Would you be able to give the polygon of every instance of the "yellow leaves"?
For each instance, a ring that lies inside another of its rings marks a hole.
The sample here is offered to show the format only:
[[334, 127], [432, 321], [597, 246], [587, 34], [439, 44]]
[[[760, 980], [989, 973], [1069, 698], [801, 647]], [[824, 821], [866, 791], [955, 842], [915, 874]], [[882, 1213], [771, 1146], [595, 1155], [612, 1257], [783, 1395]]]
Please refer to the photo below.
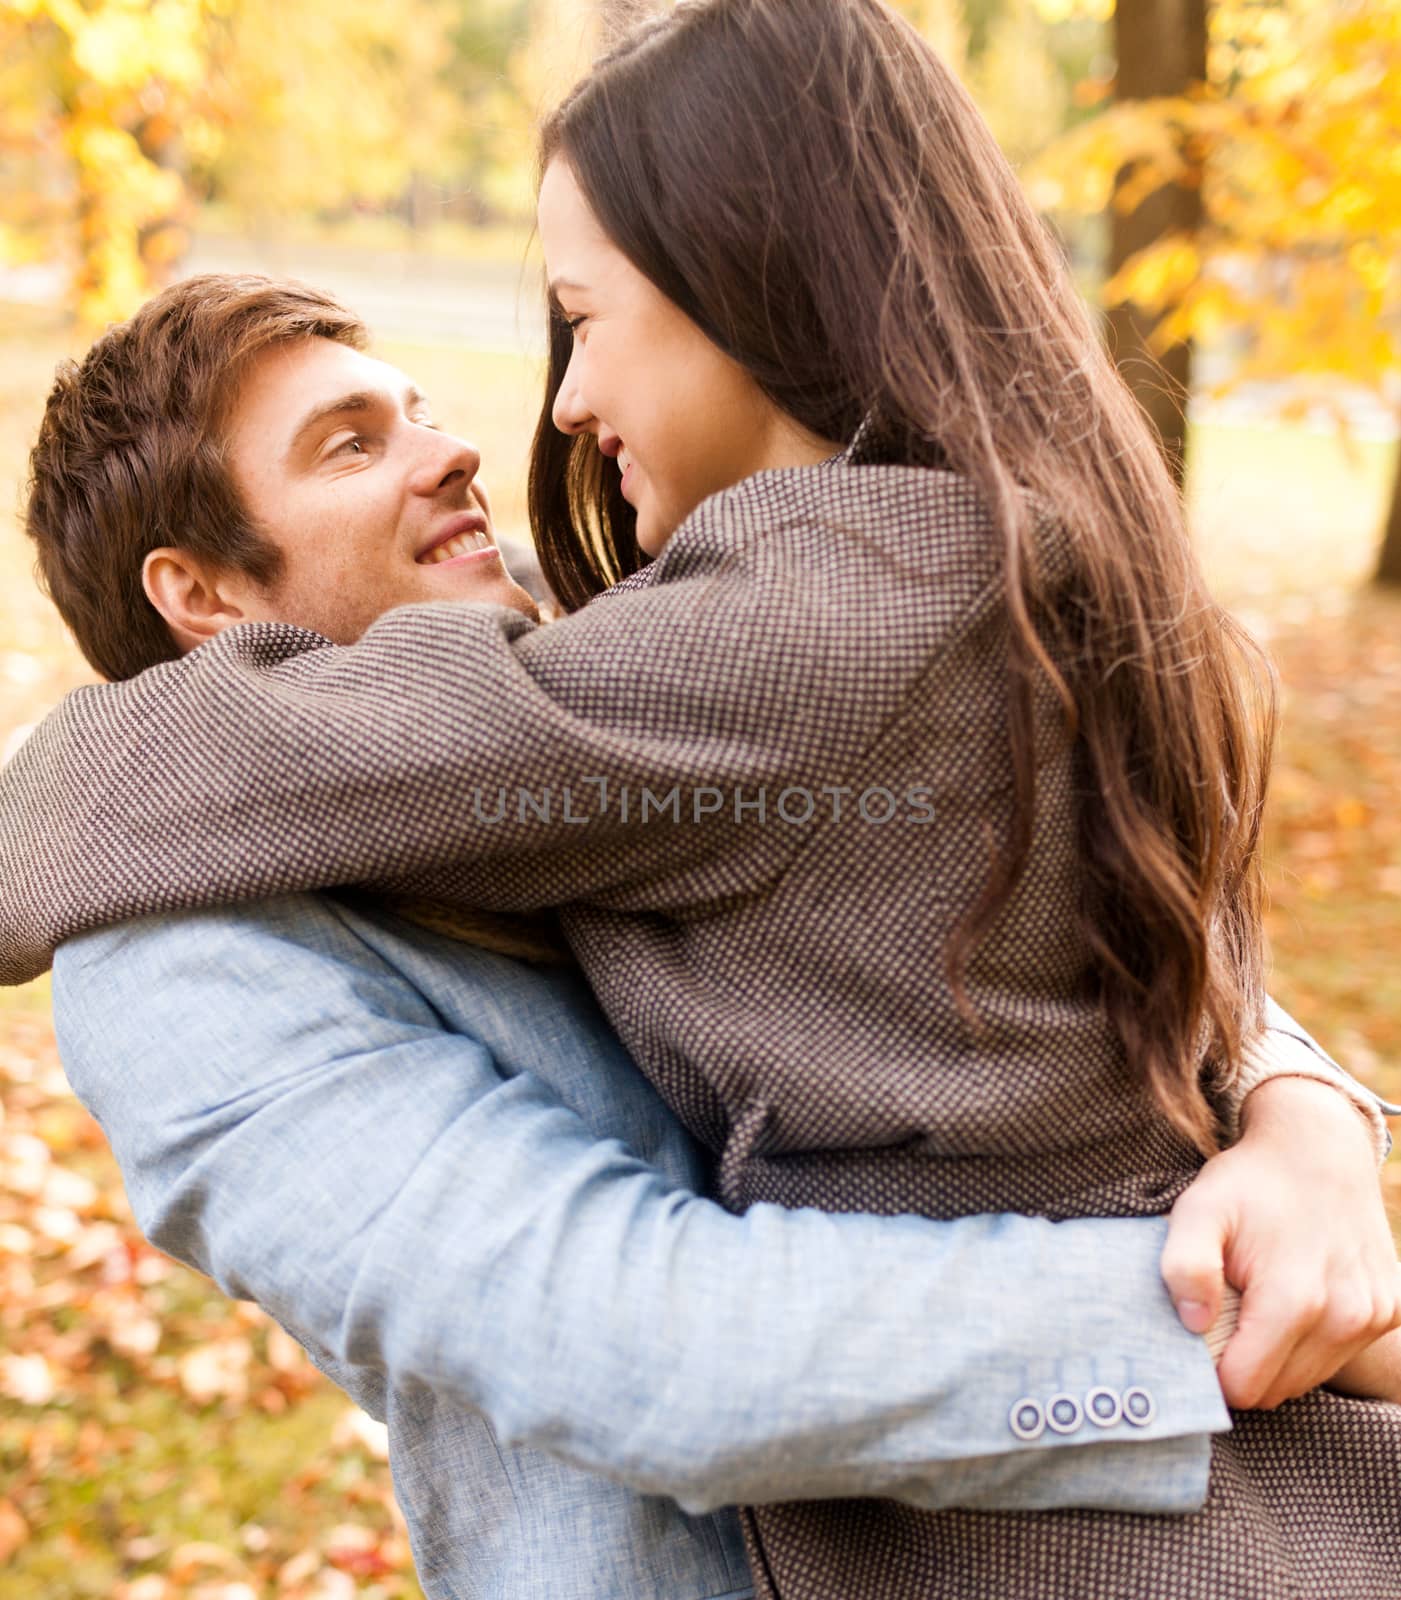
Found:
[[1160, 240], [1151, 247], [1138, 253], [1105, 285], [1105, 298], [1112, 303], [1132, 302], [1145, 307], [1160, 307], [1178, 301], [1197, 282], [1203, 266], [1201, 253], [1192, 239], [1183, 235], [1171, 235]]
[[[367, 0], [264, 0], [23, 0], [0, 0], [0, 178], [10, 189], [0, 207], [0, 261], [36, 260], [70, 271], [70, 301], [90, 331], [130, 310], [180, 267], [192, 197], [210, 194], [243, 225], [289, 214], [326, 214], [362, 201], [389, 203], [413, 188], [416, 222], [432, 215], [435, 190], [461, 198], [468, 189], [478, 209], [524, 213], [531, 206], [530, 159], [536, 113], [570, 81], [563, 73], [550, 81], [548, 96], [530, 95], [546, 59], [582, 68], [596, 36], [596, 0]], [[956, 15], [956, 0], [908, 0], [935, 20]], [[540, 62], [511, 53], [528, 26]]]
[[100, 118], [81, 113], [71, 121], [66, 142], [81, 175], [80, 183], [101, 190], [91, 197], [113, 210], [121, 210], [140, 218], [160, 216], [179, 207], [184, 189], [178, 172], [163, 170], [149, 162], [134, 136]]
[[154, 80], [186, 88], [198, 84], [205, 65], [200, 42], [203, 17], [199, 0], [108, 0], [92, 9], [65, 7], [61, 17], [71, 39], [73, 64], [90, 82], [112, 89], [139, 90]]
[[38, 196], [66, 190], [59, 201], [18, 220], [8, 205], [0, 247], [7, 262], [27, 253], [74, 262], [72, 299], [82, 321], [93, 329], [128, 313], [177, 267], [188, 243], [184, 225], [191, 183], [214, 186], [244, 215], [276, 210], [326, 210], [353, 198], [388, 199], [400, 193], [414, 173], [430, 173], [452, 146], [462, 111], [447, 86], [460, 14], [451, 0], [403, 0], [391, 9], [374, 0], [340, 0], [333, 14], [321, 0], [27, 0], [33, 19], [10, 45], [4, 9], [0, 17], [0, 148], [10, 138], [11, 105], [28, 189]]
[[1164, 182], [1200, 182], [1204, 222], [1191, 239], [1165, 239], [1128, 262], [1104, 290], [1108, 304], [1132, 301], [1158, 318], [1153, 341], [1161, 348], [1182, 339], [1233, 336], [1241, 353], [1237, 377], [1352, 381], [1384, 392], [1401, 358], [1401, 75], [1401, 6], [1344, 8], [1321, 0], [1279, 0], [1266, 6], [1243, 0], [1217, 0], [1212, 9], [1211, 84], [1196, 98], [1116, 106], [1055, 145], [1030, 172], [1030, 190], [1036, 203], [1083, 211], [1133, 208]]
[[54, 1397], [57, 1387], [51, 1367], [42, 1354], [7, 1354], [0, 1358], [0, 1394], [27, 1406], [40, 1407], [47, 1405]]
[[1354, 830], [1366, 827], [1371, 819], [1371, 811], [1366, 803], [1354, 797], [1337, 800], [1334, 807], [1334, 818], [1337, 828], [1344, 830]]
[[[1189, 168], [1184, 153], [1184, 132], [1202, 115], [1197, 103], [1181, 98], [1164, 98], [1117, 106], [1067, 134], [1031, 163], [1024, 174], [1033, 202], [1042, 208], [1089, 212], [1102, 211], [1113, 202], [1127, 212], [1166, 182], [1178, 180]], [[1123, 168], [1134, 167], [1133, 189], [1115, 199], [1115, 185]]]
[[[206, 169], [225, 202], [251, 216], [336, 208], [352, 198], [383, 201], [398, 196], [415, 173], [433, 173], [455, 145], [464, 111], [447, 87], [454, 18], [442, 0], [405, 0], [389, 9], [372, 0], [340, 0], [332, 24], [322, 0], [239, 0], [217, 31], [219, 79], [214, 99], [225, 134], [206, 157]], [[270, 37], [279, 41], [275, 52], [266, 47]], [[529, 127], [521, 126], [522, 139], [529, 144]]]
[[147, 1573], [128, 1582], [121, 1583], [113, 1593], [112, 1600], [172, 1600], [174, 1590], [165, 1578], [157, 1574]]
[[222, 1546], [205, 1541], [189, 1541], [174, 1547], [169, 1556], [169, 1577], [176, 1584], [185, 1585], [211, 1571], [227, 1573], [238, 1566], [238, 1558]]
[[176, 161], [179, 125], [204, 92], [209, 64], [204, 38], [208, 18], [202, 0], [32, 0], [27, 9], [34, 22], [6, 54], [6, 88], [16, 90], [23, 105], [13, 129], [35, 195], [61, 194], [59, 204], [39, 209], [0, 242], [7, 260], [23, 251], [74, 262], [73, 301], [81, 319], [92, 327], [128, 313], [148, 294], [171, 253], [172, 232], [163, 225], [180, 217], [186, 204], [184, 181]]
[[895, 5], [949, 65], [955, 71], [961, 73], [966, 63], [967, 27], [964, 9], [957, 0], [895, 0]]
[[[229, 1305], [211, 1286], [159, 1255], [139, 1237], [125, 1206], [120, 1178], [97, 1129], [69, 1096], [45, 1021], [0, 1010], [0, 1454], [6, 1462], [0, 1502], [0, 1588], [48, 1594], [71, 1565], [84, 1591], [122, 1600], [345, 1600], [372, 1591], [389, 1600], [416, 1595], [407, 1543], [392, 1498], [381, 1429], [364, 1416], [341, 1426], [345, 1401], [331, 1394], [296, 1343], [255, 1306]], [[266, 1526], [228, 1514], [238, 1500], [268, 1508]], [[285, 1430], [267, 1415], [306, 1406]], [[102, 1518], [94, 1517], [90, 1496], [101, 1491]]]
[[0, 1567], [6, 1565], [15, 1554], [29, 1540], [29, 1530], [27, 1522], [9, 1499], [0, 1499]]
[[1252, 314], [1252, 308], [1223, 277], [1204, 274], [1198, 276], [1185, 288], [1154, 331], [1151, 341], [1155, 348], [1164, 350], [1177, 343], [1192, 340], [1213, 341], [1238, 322]]
[[1042, 21], [1053, 25], [1069, 21], [1087, 20], [1098, 22], [1108, 22], [1114, 15], [1114, 0], [1035, 0], [1035, 8]]
[[383, 1462], [388, 1460], [388, 1431], [386, 1426], [372, 1418], [357, 1407], [350, 1407], [338, 1424], [333, 1437], [333, 1443], [337, 1449], [360, 1448], [374, 1460]]
[[248, 1373], [252, 1358], [251, 1346], [246, 1339], [226, 1339], [197, 1346], [181, 1356], [177, 1368], [181, 1387], [185, 1394], [198, 1405], [207, 1405], [223, 1399], [238, 1406], [248, 1399], [249, 1383]]
[[1361, 238], [1348, 250], [1347, 261], [1350, 268], [1367, 291], [1372, 294], [1385, 294], [1396, 283], [1396, 258], [1384, 253], [1368, 238]]

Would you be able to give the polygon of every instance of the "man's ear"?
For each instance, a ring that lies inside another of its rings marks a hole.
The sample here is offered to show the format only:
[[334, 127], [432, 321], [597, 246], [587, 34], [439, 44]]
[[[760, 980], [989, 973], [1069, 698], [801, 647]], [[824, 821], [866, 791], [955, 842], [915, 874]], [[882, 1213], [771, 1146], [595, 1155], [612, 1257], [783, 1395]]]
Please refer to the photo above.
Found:
[[143, 587], [149, 601], [165, 620], [182, 652], [192, 650], [234, 624], [253, 619], [246, 610], [246, 581], [237, 573], [221, 572], [188, 551], [173, 547], [161, 547], [146, 554], [142, 571]]

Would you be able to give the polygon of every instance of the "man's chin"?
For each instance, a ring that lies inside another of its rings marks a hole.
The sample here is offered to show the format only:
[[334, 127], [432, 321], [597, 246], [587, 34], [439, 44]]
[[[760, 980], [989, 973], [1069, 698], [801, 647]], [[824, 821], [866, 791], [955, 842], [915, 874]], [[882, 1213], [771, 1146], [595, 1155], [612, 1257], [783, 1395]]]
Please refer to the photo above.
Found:
[[535, 621], [540, 621], [540, 613], [536, 602], [529, 592], [513, 580], [503, 575], [500, 582], [489, 585], [475, 584], [457, 593], [444, 593], [433, 598], [454, 600], [463, 603], [493, 604], [516, 611]]
[[534, 598], [524, 589], [518, 586], [513, 586], [513, 593], [503, 602], [510, 608], [519, 612], [537, 623], [542, 620], [539, 608]]

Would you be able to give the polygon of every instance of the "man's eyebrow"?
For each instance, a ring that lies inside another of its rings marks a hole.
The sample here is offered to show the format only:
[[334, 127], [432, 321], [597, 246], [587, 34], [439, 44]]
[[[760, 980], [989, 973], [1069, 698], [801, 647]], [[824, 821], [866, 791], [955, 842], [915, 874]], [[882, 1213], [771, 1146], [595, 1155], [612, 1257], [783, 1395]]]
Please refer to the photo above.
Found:
[[[383, 392], [361, 390], [345, 394], [312, 409], [298, 423], [292, 435], [286, 454], [289, 459], [306, 436], [320, 424], [333, 417], [367, 413], [382, 405], [385, 399]], [[404, 391], [403, 401], [406, 412], [427, 406], [426, 396], [412, 384]]]

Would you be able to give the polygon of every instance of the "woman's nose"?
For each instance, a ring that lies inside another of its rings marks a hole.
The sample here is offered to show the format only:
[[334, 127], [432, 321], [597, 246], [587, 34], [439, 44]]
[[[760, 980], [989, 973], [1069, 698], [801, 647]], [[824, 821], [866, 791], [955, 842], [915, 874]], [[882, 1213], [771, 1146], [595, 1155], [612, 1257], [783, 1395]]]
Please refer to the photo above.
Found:
[[588, 430], [594, 419], [584, 403], [571, 366], [566, 373], [554, 402], [552, 416], [554, 424], [559, 431], [568, 435], [574, 435]]

